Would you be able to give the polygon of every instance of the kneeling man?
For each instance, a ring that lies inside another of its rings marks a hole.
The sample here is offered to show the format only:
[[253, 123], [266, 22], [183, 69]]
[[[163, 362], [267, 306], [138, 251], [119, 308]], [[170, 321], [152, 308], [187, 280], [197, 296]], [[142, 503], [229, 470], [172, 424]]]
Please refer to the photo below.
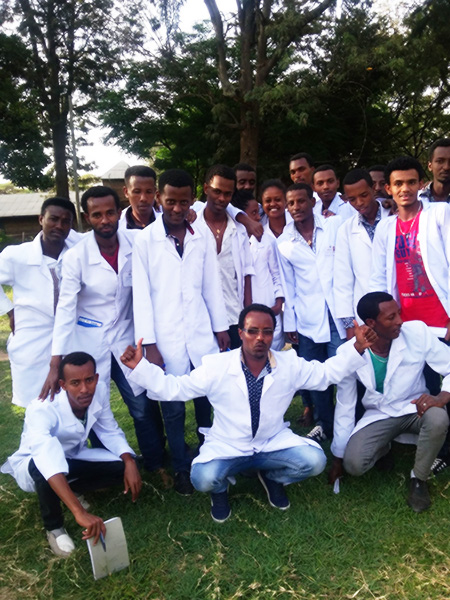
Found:
[[[426, 481], [430, 473], [431, 466], [444, 441], [448, 426], [448, 416], [444, 407], [450, 401], [450, 348], [440, 341], [422, 321], [402, 322], [399, 306], [390, 294], [383, 292], [371, 292], [362, 297], [357, 306], [358, 315], [379, 337], [365, 355], [365, 365], [339, 384], [335, 414], [334, 437], [331, 449], [335, 458], [329, 476], [330, 484], [343, 474], [343, 468], [352, 475], [362, 475], [389, 452], [392, 440], [405, 433], [418, 434], [417, 447], [407, 503], [417, 513], [429, 508], [431, 503]], [[429, 395], [423, 374], [425, 362], [444, 377], [442, 391], [436, 396]], [[362, 401], [366, 412], [355, 426], [355, 407], [357, 396], [357, 379], [367, 388]], [[346, 343], [337, 351], [345, 353]]]
[[270, 351], [275, 325], [275, 315], [269, 307], [252, 303], [240, 313], [238, 325], [242, 347], [229, 352], [205, 356], [200, 366], [187, 375], [180, 376], [166, 375], [162, 369], [142, 358], [142, 339], [135, 350], [130, 345], [121, 358], [122, 362], [133, 370], [129, 378], [147, 389], [152, 398], [159, 400], [186, 400], [207, 395], [214, 409], [214, 421], [212, 427], [205, 431], [205, 441], [192, 465], [191, 480], [197, 490], [211, 493], [211, 517], [217, 522], [224, 522], [231, 514], [227, 495], [228, 483], [238, 472], [256, 468], [271, 505], [282, 510], [288, 509], [290, 505], [283, 486], [322, 473], [327, 460], [320, 446], [312, 440], [295, 435], [288, 427], [283, 418], [297, 389], [325, 389], [364, 364], [362, 354], [375, 336], [367, 327], [356, 327], [356, 343], [347, 346], [345, 352], [322, 363], [310, 362], [298, 357], [294, 351], [278, 352]]
[[[59, 368], [59, 383], [61, 390], [55, 397], [54, 402], [33, 400], [26, 411], [24, 427], [19, 450], [9, 458], [1, 468], [1, 472], [11, 474], [24, 491], [37, 491], [41, 513], [49, 542], [54, 554], [66, 557], [76, 548], [63, 526], [62, 501], [72, 513], [76, 521], [83, 529], [83, 539], [94, 538], [94, 544], [106, 531], [102, 519], [88, 512], [77, 497], [82, 492], [102, 488], [123, 481], [126, 494], [130, 489], [133, 502], [141, 490], [141, 479], [134, 458], [134, 454], [111, 412], [108, 392], [104, 383], [99, 383], [94, 358], [83, 352], [74, 352], [64, 357]], [[105, 447], [93, 449], [87, 447], [87, 438], [92, 429]]]

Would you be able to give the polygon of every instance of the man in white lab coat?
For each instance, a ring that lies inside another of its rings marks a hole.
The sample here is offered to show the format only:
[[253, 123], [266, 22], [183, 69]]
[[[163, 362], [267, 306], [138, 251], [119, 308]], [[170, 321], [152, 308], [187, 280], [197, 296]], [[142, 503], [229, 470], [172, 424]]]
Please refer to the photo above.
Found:
[[[357, 308], [359, 316], [378, 335], [378, 339], [364, 355], [365, 364], [352, 375], [342, 380], [338, 387], [334, 433], [331, 449], [335, 458], [330, 474], [330, 483], [340, 477], [344, 469], [352, 475], [362, 475], [389, 452], [391, 442], [401, 434], [417, 434], [417, 449], [411, 477], [408, 504], [416, 513], [426, 510], [431, 503], [426, 481], [429, 476], [432, 464], [446, 436], [449, 421], [445, 407], [450, 399], [450, 348], [441, 342], [422, 321], [402, 322], [399, 306], [390, 294], [383, 292], [371, 292], [362, 297]], [[444, 377], [442, 391], [435, 396], [430, 394], [426, 386], [423, 369], [426, 362]], [[367, 388], [362, 400], [366, 412], [355, 426], [356, 383], [358, 379]], [[338, 355], [346, 351], [349, 341], [338, 350]]]
[[[168, 373], [180, 375], [190, 372], [191, 368], [199, 366], [204, 355], [226, 350], [229, 346], [228, 323], [222, 291], [214, 243], [196, 223], [189, 225], [186, 220], [194, 195], [194, 182], [189, 174], [179, 169], [170, 169], [159, 176], [157, 197], [162, 207], [162, 216], [136, 236], [133, 254], [133, 303], [136, 341], [143, 337], [146, 357], [151, 362], [165, 368]], [[162, 410], [175, 476], [175, 490], [183, 495], [191, 494], [193, 490], [189, 477], [190, 461], [184, 438], [185, 410], [184, 403], [162, 403]], [[211, 427], [211, 407], [206, 397], [194, 399], [198, 427]]]
[[[94, 538], [94, 544], [105, 531], [105, 527], [101, 518], [88, 512], [81, 502], [78, 494], [82, 492], [106, 487], [124, 481], [125, 494], [130, 490], [133, 502], [137, 499], [141, 486], [141, 479], [134, 458], [134, 454], [111, 412], [109, 401], [109, 391], [103, 383], [99, 383], [94, 358], [83, 352], [76, 352], [66, 356], [60, 364], [60, 385], [62, 389], [55, 397], [53, 402], [36, 399], [31, 402], [26, 412], [23, 433], [18, 451], [10, 457], [2, 467], [0, 472], [12, 475], [23, 491], [37, 491], [43, 521], [51, 548], [57, 555], [66, 557], [76, 548], [65, 530], [61, 501], [65, 504], [83, 530], [83, 539]], [[87, 438], [92, 429], [103, 444], [105, 448], [93, 449], [87, 447]]]
[[[285, 284], [285, 299], [284, 328], [291, 343], [298, 343], [298, 355], [308, 360], [318, 360], [323, 362], [328, 358], [335, 355], [337, 347], [345, 340], [345, 330], [340, 320], [336, 316], [334, 305], [333, 280], [336, 233], [342, 221], [338, 215], [327, 219], [321, 215], [314, 214], [315, 201], [312, 190], [307, 184], [299, 183], [291, 185], [287, 192], [287, 208], [294, 221], [286, 225], [283, 233], [277, 240], [281, 266]], [[334, 409], [333, 387], [323, 391], [305, 391], [307, 398], [311, 398], [314, 405], [317, 425], [309, 434], [318, 442], [332, 438]]]
[[44, 201], [39, 219], [42, 230], [33, 241], [6, 247], [0, 255], [0, 284], [13, 286], [13, 304], [0, 287], [0, 313], [10, 315], [11, 333], [8, 339], [7, 348], [11, 366], [13, 394], [12, 403], [25, 407], [39, 395], [47, 373], [51, 355], [52, 335], [56, 305], [59, 293], [62, 259], [68, 249], [76, 243], [81, 236], [71, 229], [75, 215], [74, 205], [70, 200], [56, 197]]
[[340, 183], [334, 167], [328, 164], [324, 164], [315, 169], [312, 178], [312, 186], [317, 200], [314, 209], [314, 214], [326, 217], [337, 215], [340, 216], [343, 221], [354, 216], [355, 212], [352, 206], [342, 198], [338, 191]]
[[125, 377], [119, 358], [124, 345], [131, 343], [134, 339], [132, 304], [132, 247], [136, 232], [117, 229], [120, 213], [120, 203], [116, 192], [107, 186], [94, 186], [83, 194], [81, 201], [86, 220], [93, 229], [71, 250], [63, 260], [61, 289], [55, 318], [50, 371], [40, 396], [45, 399], [49, 392], [53, 395], [58, 386], [58, 369], [62, 356], [77, 350], [89, 351], [96, 360], [100, 380], [109, 386], [111, 377], [116, 384], [133, 418], [139, 446], [147, 469], [152, 470], [162, 466], [153, 462], [154, 424], [151, 418], [152, 406], [147, 403], [145, 393], [140, 387], [130, 386]]
[[197, 457], [193, 461], [191, 476], [194, 487], [200, 491], [210, 492], [212, 502], [211, 515], [216, 522], [224, 522], [230, 515], [227, 491], [229, 481], [240, 471], [256, 468], [271, 505], [281, 510], [287, 510], [290, 505], [283, 486], [318, 474], [324, 469], [326, 458], [320, 446], [314, 441], [295, 435], [284, 421], [284, 415], [297, 388], [324, 389], [364, 364], [363, 353], [373, 340], [374, 334], [367, 328], [356, 327], [357, 341], [339, 357], [334, 357], [323, 364], [298, 358], [294, 351], [280, 352], [270, 351], [275, 323], [274, 313], [268, 306], [253, 304], [244, 309], [239, 316], [239, 332], [243, 347], [227, 353], [205, 356], [200, 366], [187, 375], [179, 377], [165, 374], [162, 370], [143, 359], [141, 340], [136, 349], [128, 346], [121, 360], [133, 370], [128, 377], [146, 388], [154, 399], [186, 401], [202, 394], [207, 395], [214, 409], [214, 420]]

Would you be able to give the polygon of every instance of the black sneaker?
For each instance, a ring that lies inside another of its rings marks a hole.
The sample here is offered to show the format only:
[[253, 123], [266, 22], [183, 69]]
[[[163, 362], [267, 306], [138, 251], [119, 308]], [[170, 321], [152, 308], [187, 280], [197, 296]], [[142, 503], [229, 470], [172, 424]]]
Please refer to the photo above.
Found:
[[187, 471], [181, 471], [174, 474], [174, 488], [177, 493], [184, 496], [188, 496], [193, 494], [194, 490], [193, 486], [190, 479], [190, 473]]
[[449, 458], [447, 457], [445, 458], [436, 458], [431, 467], [431, 471], [432, 471], [434, 475], [437, 475], [446, 469], [449, 465]]
[[228, 493], [229, 492], [225, 491], [220, 493], [210, 493], [211, 501], [211, 516], [214, 521], [218, 523], [222, 523], [226, 521], [229, 517], [231, 515], [231, 511], [228, 500]]
[[305, 436], [310, 439], [311, 439], [320, 444], [327, 439], [327, 437], [324, 432], [322, 426], [318, 425], [317, 425]]
[[262, 484], [267, 494], [268, 499], [271, 506], [275, 508], [282, 510], [286, 510], [290, 508], [290, 503], [288, 498], [285, 492], [284, 485], [269, 479], [265, 476], [263, 472], [259, 471], [258, 473], [258, 477]]
[[416, 478], [411, 478], [410, 483], [410, 488], [409, 495], [407, 500], [407, 504], [412, 508], [412, 510], [418, 513], [428, 509], [431, 505], [431, 500], [430, 498], [426, 481], [421, 480]]

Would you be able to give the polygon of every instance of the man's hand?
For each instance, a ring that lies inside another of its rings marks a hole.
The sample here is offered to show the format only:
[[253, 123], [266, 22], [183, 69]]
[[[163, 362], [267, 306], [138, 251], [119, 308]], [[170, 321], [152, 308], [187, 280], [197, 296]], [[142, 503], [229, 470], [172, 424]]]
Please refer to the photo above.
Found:
[[229, 331], [223, 331], [221, 332], [215, 332], [215, 336], [216, 336], [219, 347], [220, 352], [223, 352], [230, 348], [230, 338], [228, 332]]
[[[148, 361], [156, 365], [165, 370], [165, 363], [163, 358], [158, 349], [156, 344], [150, 344], [145, 346], [145, 355]], [[139, 341], [138, 343], [138, 349], [139, 347]]]
[[138, 342], [136, 349], [133, 346], [129, 345], [121, 356], [120, 358], [122, 363], [129, 368], [133, 370], [141, 360], [143, 356], [143, 350], [142, 345], [143, 337]]
[[15, 326], [14, 313], [14, 309], [12, 309], [7, 313], [9, 320], [10, 329], [13, 335], [15, 332]]
[[124, 494], [127, 494], [129, 490], [131, 491], [132, 501], [135, 502], [141, 490], [142, 486], [142, 482], [140, 474], [137, 466], [135, 461], [129, 453], [126, 453], [120, 456], [124, 463], [125, 467], [124, 476]]
[[322, 211], [322, 216], [323, 214], [324, 218], [328, 218], [334, 216], [336, 216], [337, 215], [328, 209], [326, 209]]
[[423, 394], [417, 399], [412, 401], [411, 403], [416, 405], [417, 412], [419, 416], [423, 416], [423, 415], [429, 408], [433, 406], [440, 407], [444, 407], [450, 400], [450, 393], [442, 391], [436, 396], [432, 396], [428, 394]]
[[292, 332], [285, 332], [286, 335], [288, 339], [291, 344], [298, 344], [298, 335], [296, 331]]
[[354, 344], [356, 350], [361, 354], [368, 348], [377, 340], [378, 336], [371, 328], [366, 325], [360, 326], [355, 319], [353, 322], [354, 324], [355, 334], [356, 340]]
[[387, 198], [382, 200], [381, 204], [382, 204], [383, 208], [387, 209], [390, 211], [389, 215], [393, 215], [397, 213], [398, 209], [397, 205], [393, 198]]
[[272, 310], [276, 316], [280, 314], [284, 300], [284, 298], [280, 297], [278, 299], [277, 297], [274, 306], [271, 307]]
[[192, 224], [197, 218], [197, 213], [191, 207], [188, 212], [186, 217], [186, 221], [190, 224]]
[[54, 395], [60, 391], [59, 380], [59, 367], [62, 357], [60, 356], [52, 356], [50, 363], [50, 367], [49, 372], [40, 392], [39, 397], [42, 401], [46, 399], [50, 393], [50, 401], [54, 401]]
[[333, 485], [336, 480], [342, 477], [344, 473], [343, 466], [343, 459], [341, 458], [333, 457], [333, 462], [328, 474], [328, 484]]
[[446, 327], [447, 330], [445, 335], [444, 338], [445, 342], [448, 342], [450, 339], [450, 320]]
[[354, 327], [350, 327], [346, 329], [346, 337], [347, 341], [351, 339], [355, 336], [355, 331]]
[[264, 229], [261, 223], [252, 219], [245, 213], [242, 212], [236, 215], [236, 221], [242, 224], [246, 229], [249, 236], [253, 236], [259, 241], [260, 241], [264, 232]]
[[74, 513], [75, 520], [80, 526], [84, 528], [82, 532], [82, 539], [86, 540], [94, 537], [94, 545], [96, 545], [100, 537], [101, 532], [104, 536], [106, 533], [106, 529], [103, 520], [99, 517], [89, 513], [86, 511], [78, 513]]

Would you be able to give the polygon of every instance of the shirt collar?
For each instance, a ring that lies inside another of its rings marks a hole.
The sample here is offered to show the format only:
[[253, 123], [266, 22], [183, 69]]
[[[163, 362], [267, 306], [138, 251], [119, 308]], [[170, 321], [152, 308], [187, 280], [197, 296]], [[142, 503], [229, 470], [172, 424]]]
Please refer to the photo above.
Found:
[[[162, 216], [162, 220], [164, 228], [167, 237], [168, 236], [175, 237], [170, 232], [165, 222], [164, 217], [165, 216]], [[185, 220], [184, 223], [186, 230], [192, 235], [194, 235], [195, 232], [194, 231], [190, 224]]]

